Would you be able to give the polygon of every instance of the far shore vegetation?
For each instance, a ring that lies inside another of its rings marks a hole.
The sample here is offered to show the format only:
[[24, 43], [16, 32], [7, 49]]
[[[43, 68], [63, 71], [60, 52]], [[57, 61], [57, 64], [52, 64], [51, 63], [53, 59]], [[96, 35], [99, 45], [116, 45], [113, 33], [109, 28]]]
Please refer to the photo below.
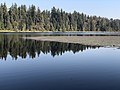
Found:
[[118, 19], [109, 19], [104, 17], [90, 16], [83, 13], [77, 12], [78, 11], [71, 12], [67, 12], [61, 9], [60, 9], [53, 7], [50, 11], [48, 10], [41, 10], [40, 7], [35, 7], [37, 6], [32, 5], [28, 7], [25, 5], [18, 6], [17, 4], [14, 4], [8, 8], [6, 4], [7, 3], [1, 3], [0, 8], [0, 32], [60, 32], [77, 31], [113, 31], [120, 31], [120, 20]]
[[105, 46], [114, 47], [120, 47], [120, 37], [116, 36], [39, 36], [35, 37], [23, 37], [23, 39], [27, 39], [41, 41], [45, 41], [58, 42], [71, 43], [75, 43], [84, 45], [97, 46], [102, 46], [107, 47]]

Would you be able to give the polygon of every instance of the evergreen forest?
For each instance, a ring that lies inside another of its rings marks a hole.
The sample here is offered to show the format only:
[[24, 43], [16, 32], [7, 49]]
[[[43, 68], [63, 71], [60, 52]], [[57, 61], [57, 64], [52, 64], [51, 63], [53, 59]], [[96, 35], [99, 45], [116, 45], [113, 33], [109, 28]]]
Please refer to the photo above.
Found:
[[17, 6], [17, 4], [13, 4], [12, 6], [8, 8], [5, 2], [0, 5], [0, 30], [12, 30], [16, 32], [22, 31], [26, 31], [26, 30], [30, 31], [34, 31], [33, 30], [42, 32], [43, 31], [61, 32], [70, 31], [120, 31], [120, 20], [118, 19], [109, 19], [104, 17], [96, 16], [90, 16], [83, 13], [77, 12], [78, 11], [71, 12], [67, 12], [61, 9], [60, 9], [53, 7], [50, 11], [48, 10], [41, 10], [40, 8], [33, 5], [32, 5], [28, 7], [25, 5]]

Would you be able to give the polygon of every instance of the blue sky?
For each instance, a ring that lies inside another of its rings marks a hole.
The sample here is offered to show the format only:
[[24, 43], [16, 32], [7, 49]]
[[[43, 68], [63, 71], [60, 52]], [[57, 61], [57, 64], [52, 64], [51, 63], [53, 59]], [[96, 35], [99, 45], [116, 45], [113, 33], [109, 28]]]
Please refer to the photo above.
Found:
[[36, 5], [36, 6], [41, 8], [43, 11], [43, 9], [47, 9], [49, 10], [54, 6], [58, 8], [62, 8], [64, 10], [69, 12], [73, 12], [75, 10], [79, 12], [82, 12], [88, 15], [95, 15], [105, 17], [111, 18], [115, 18], [120, 19], [120, 0], [0, 0], [1, 3], [7, 2], [5, 3], [9, 6], [11, 6], [12, 3], [17, 3], [18, 5], [25, 4], [28, 6], [32, 4]]

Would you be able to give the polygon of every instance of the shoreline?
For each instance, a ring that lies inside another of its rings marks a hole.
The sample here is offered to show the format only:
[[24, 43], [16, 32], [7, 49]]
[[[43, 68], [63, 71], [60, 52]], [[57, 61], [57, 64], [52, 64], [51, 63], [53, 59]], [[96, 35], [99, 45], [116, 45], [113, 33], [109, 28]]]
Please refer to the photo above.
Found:
[[58, 31], [51, 31], [43, 30], [45, 31], [39, 30], [33, 30], [29, 31], [29, 30], [20, 31], [8, 30], [0, 30], [0, 33], [9, 33], [13, 32], [17, 33], [21, 32], [19, 33], [24, 32], [22, 33], [26, 32], [25, 33], [29, 32], [27, 33], [32, 32], [60, 32], [64, 33], [69, 32], [87, 32], [85, 33], [89, 32], [87, 33], [91, 32], [102, 33], [120, 33], [120, 31], [64, 31], [66, 32]]
[[39, 36], [35, 37], [23, 37], [23, 39], [28, 39], [42, 41], [51, 41], [56, 42], [71, 43], [75, 43], [85, 45], [95, 46], [110, 47], [120, 47], [120, 36]]

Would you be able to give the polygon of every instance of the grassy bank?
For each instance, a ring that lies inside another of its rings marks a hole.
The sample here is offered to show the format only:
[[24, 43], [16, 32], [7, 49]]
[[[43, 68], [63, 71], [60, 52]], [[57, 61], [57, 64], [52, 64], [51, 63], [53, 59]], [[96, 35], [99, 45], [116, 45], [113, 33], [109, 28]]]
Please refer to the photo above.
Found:
[[24, 37], [24, 39], [30, 39], [44, 41], [54, 41], [58, 42], [73, 43], [77, 43], [85, 45], [90, 45], [95, 46], [93, 45], [101, 46], [105, 46], [116, 47], [120, 47], [120, 36], [42, 36], [38, 37]]
[[0, 32], [8, 32], [6, 33], [13, 32], [52, 32], [50, 31], [45, 31], [47, 30], [43, 31], [33, 30], [30, 31], [30, 30], [19, 31], [11, 30], [0, 30]]

